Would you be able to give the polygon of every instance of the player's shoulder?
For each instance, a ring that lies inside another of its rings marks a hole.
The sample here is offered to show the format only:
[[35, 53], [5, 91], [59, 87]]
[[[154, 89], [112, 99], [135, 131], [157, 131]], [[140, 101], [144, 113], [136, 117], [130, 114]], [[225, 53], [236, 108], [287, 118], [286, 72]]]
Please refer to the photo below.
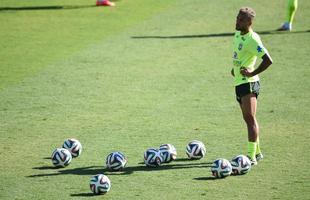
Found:
[[260, 36], [257, 34], [259, 33], [257, 33], [253, 31], [252, 31], [250, 36], [251, 40], [259, 42], [258, 41], [260, 42], [261, 40]]

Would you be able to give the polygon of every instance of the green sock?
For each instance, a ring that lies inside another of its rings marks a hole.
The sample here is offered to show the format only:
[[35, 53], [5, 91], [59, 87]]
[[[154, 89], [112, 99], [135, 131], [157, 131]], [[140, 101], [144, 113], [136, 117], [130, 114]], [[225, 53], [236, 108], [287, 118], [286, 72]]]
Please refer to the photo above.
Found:
[[248, 142], [248, 156], [253, 160], [255, 160], [256, 157], [254, 156], [256, 155], [257, 143], [255, 142]]
[[287, 13], [286, 22], [292, 24], [298, 5], [298, 0], [287, 0]]
[[261, 153], [260, 144], [259, 137], [257, 137], [257, 141], [256, 144], [257, 142], [256, 155]]

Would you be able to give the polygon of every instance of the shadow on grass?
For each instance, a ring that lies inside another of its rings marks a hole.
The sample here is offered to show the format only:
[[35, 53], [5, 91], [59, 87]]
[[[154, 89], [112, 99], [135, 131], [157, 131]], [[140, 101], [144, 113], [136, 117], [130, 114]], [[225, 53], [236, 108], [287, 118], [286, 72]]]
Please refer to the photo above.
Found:
[[[32, 169], [43, 170], [57, 170], [56, 172], [50, 173], [46, 173], [36, 174], [28, 176], [27, 177], [31, 178], [48, 176], [67, 175], [89, 175], [89, 176], [97, 174], [101, 174], [103, 173], [107, 175], [129, 175], [134, 173], [135, 172], [149, 172], [165, 170], [174, 170], [178, 169], [195, 168], [204, 168], [211, 167], [212, 163], [208, 162], [197, 162], [186, 159], [187, 163], [178, 163], [172, 164], [172, 163], [161, 165], [163, 166], [155, 167], [148, 167], [143, 164], [140, 164], [136, 166], [130, 166], [126, 167], [121, 171], [114, 172], [110, 171], [102, 166], [91, 166], [78, 168], [70, 169], [70, 165], [68, 168], [60, 168], [49, 166], [35, 167]], [[178, 159], [178, 161], [183, 161], [182, 157], [181, 159]]]
[[[192, 162], [197, 161], [200, 159], [196, 159], [182, 158], [178, 158], [175, 160], [171, 162]], [[144, 162], [139, 162], [141, 163], [137, 163], [140, 164], [144, 164]]]
[[64, 6], [38, 6], [20, 7], [0, 7], [0, 12], [3, 11], [25, 11], [42, 10], [53, 10], [70, 9], [78, 9], [89, 8], [96, 7], [96, 5], [68, 5]]
[[47, 170], [58, 169], [62, 169], [60, 167], [48, 166], [43, 166], [41, 167], [34, 167], [33, 169], [43, 170]]
[[[199, 38], [204, 38], [223, 37], [230, 37], [234, 36], [235, 33], [231, 32], [232, 33], [220, 33], [208, 34], [190, 35], [185, 35], [167, 36], [133, 36], [130, 38], [135, 39], [180, 39]], [[284, 31], [268, 30], [266, 31], [258, 31], [256, 32], [260, 35], [280, 34], [291, 34], [306, 33], [310, 33], [310, 30], [298, 31], [294, 31], [290, 32]]]
[[92, 193], [79, 193], [77, 194], [72, 194], [69, 196], [76, 197], [95, 197], [99, 195], [95, 195]]
[[187, 158], [178, 158], [172, 162], [186, 162], [195, 161], [199, 159], [195, 159], [191, 160]]
[[204, 181], [211, 180], [221, 180], [214, 177], [210, 176], [211, 177], [202, 177], [194, 178], [194, 180], [200, 180]]

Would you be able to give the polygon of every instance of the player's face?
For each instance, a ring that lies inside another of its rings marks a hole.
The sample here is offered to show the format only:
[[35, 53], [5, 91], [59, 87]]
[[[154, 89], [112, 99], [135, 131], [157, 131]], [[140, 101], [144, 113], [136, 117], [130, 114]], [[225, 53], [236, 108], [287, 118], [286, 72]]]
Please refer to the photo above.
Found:
[[251, 19], [246, 16], [246, 15], [239, 13], [236, 19], [236, 30], [241, 31], [247, 31], [251, 25]]

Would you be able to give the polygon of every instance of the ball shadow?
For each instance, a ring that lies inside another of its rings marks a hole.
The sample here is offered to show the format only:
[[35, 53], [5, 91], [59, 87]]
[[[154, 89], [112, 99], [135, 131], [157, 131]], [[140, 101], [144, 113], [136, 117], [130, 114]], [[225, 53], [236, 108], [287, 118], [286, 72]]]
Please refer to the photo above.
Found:
[[69, 196], [76, 197], [95, 197], [99, 195], [95, 195], [92, 193], [79, 193], [77, 194], [72, 194]]
[[56, 169], [61, 169], [61, 167], [49, 166], [42, 166], [40, 167], [35, 167], [31, 169], [45, 170]]
[[192, 179], [195, 180], [208, 181], [220, 180], [214, 177], [210, 176], [211, 177], [199, 177]]
[[[65, 168], [60, 168], [51, 166], [47, 166], [35, 167], [32, 169], [43, 170], [53, 170], [52, 173], [43, 173], [26, 176], [26, 177], [30, 178], [50, 176], [67, 175], [86, 175], [91, 176], [96, 174], [117, 175], [129, 175], [134, 173], [135, 172], [151, 172], [165, 170], [175, 170], [179, 169], [198, 168], [206, 168], [211, 167], [212, 163], [208, 162], [199, 162], [196, 160], [192, 160], [186, 159], [180, 158], [182, 159], [177, 159], [176, 162], [167, 163], [157, 167], [149, 167], [147, 166], [143, 163], [139, 163], [138, 165], [134, 166], [128, 166], [123, 169], [120, 171], [111, 171], [106, 168], [102, 166], [90, 166], [77, 168], [73, 168], [73, 169], [69, 166]], [[181, 161], [188, 161], [185, 163], [177, 163]]]

